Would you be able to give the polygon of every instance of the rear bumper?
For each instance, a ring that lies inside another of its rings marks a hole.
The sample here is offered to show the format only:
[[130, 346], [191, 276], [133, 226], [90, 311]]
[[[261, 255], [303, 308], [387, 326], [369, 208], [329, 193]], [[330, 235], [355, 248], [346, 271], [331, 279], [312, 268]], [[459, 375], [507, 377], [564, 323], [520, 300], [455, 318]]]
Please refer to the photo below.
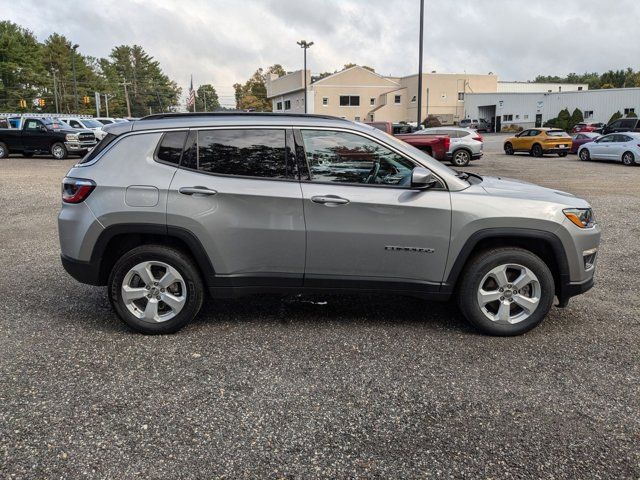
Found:
[[99, 265], [90, 262], [86, 262], [71, 258], [61, 253], [61, 262], [66, 272], [79, 282], [91, 285], [101, 285], [99, 271]]
[[566, 147], [558, 147], [546, 148], [542, 151], [546, 154], [551, 153], [568, 153], [570, 149], [569, 145]]

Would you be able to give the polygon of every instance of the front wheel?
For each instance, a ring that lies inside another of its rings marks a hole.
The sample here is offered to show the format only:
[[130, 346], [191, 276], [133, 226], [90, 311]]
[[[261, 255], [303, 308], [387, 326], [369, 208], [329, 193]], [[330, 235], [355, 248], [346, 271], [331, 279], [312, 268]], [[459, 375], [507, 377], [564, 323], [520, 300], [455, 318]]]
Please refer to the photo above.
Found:
[[461, 150], [454, 151], [452, 161], [451, 163], [455, 166], [460, 167], [464, 167], [470, 164], [471, 156], [467, 150]]
[[50, 153], [55, 159], [60, 160], [66, 159], [68, 155], [68, 151], [63, 143], [57, 142], [59, 143], [54, 143], [51, 147]]
[[579, 156], [582, 161], [589, 161], [590, 159], [590, 155], [589, 151], [585, 148], [580, 151]]
[[537, 326], [545, 317], [551, 308], [555, 294], [554, 278], [547, 265], [537, 256], [527, 250], [513, 247], [492, 249], [481, 253], [473, 258], [466, 267], [457, 293], [458, 305], [466, 319], [483, 333], [501, 336], [510, 336], [522, 334]]
[[200, 310], [203, 301], [204, 291], [203, 283], [197, 268], [189, 257], [175, 249], [159, 245], [143, 245], [132, 250], [122, 256], [113, 267], [109, 280], [109, 299], [119, 318], [131, 328], [144, 334], [166, 334], [178, 331], [194, 318]]
[[4, 158], [8, 156], [9, 154], [9, 150], [5, 143], [0, 142], [0, 158]]

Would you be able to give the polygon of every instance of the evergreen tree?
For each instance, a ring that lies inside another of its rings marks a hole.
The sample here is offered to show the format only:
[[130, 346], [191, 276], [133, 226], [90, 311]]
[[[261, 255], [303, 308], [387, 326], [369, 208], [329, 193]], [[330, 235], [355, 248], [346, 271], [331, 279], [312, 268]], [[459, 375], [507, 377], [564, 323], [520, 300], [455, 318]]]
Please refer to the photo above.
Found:
[[623, 115], [622, 114], [620, 111], [618, 111], [612, 115], [608, 122], [608, 124], [612, 123], [614, 121], [620, 118], [622, 118]]
[[580, 109], [576, 108], [571, 115], [569, 124], [568, 129], [571, 130], [575, 125], [584, 121], [584, 118], [583, 113]]
[[571, 121], [571, 115], [566, 107], [565, 109], [561, 110], [557, 118], [557, 127], [564, 130], [569, 130], [569, 126]]
[[196, 111], [201, 112], [205, 111], [209, 111], [209, 112], [218, 110], [220, 106], [218, 95], [214, 86], [209, 84], [205, 84], [198, 87], [196, 93]]

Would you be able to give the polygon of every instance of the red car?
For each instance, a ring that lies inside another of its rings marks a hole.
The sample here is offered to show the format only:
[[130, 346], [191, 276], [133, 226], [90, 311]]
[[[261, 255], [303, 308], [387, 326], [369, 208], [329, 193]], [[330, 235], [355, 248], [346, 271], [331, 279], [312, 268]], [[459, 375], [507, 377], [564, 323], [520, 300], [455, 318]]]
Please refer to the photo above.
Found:
[[601, 136], [599, 133], [591, 132], [583, 132], [585, 131], [573, 135], [572, 140], [572, 144], [570, 149], [570, 153], [576, 153], [581, 145], [591, 142]]
[[582, 122], [575, 125], [571, 131], [573, 134], [581, 132], [593, 132], [603, 127], [605, 125], [602, 123], [596, 123]]
[[383, 131], [398, 138], [423, 151], [439, 161], [444, 161], [450, 146], [450, 137], [446, 135], [418, 135], [409, 133], [403, 134], [396, 133], [398, 130], [395, 125], [390, 122], [378, 121], [380, 122], [363, 122], [366, 124]]

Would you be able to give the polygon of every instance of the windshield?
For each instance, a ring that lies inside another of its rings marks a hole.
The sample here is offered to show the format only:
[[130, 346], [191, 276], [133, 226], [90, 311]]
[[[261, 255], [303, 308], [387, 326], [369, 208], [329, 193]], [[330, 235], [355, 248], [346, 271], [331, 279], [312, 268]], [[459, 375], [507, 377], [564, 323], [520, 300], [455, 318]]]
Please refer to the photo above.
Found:
[[83, 119], [82, 121], [87, 128], [101, 128], [103, 125], [99, 122], [95, 120], [91, 119]]

